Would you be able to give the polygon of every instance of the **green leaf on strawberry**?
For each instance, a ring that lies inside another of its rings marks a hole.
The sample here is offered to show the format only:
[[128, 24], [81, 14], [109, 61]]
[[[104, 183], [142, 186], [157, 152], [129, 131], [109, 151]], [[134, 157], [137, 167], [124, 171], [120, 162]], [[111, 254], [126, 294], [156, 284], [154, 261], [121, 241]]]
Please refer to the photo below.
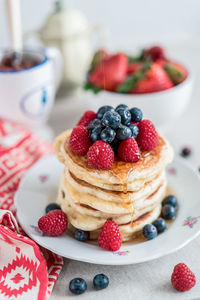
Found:
[[178, 83], [182, 82], [184, 76], [183, 73], [181, 73], [175, 66], [168, 64], [170, 65], [166, 65], [165, 64], [164, 69], [167, 73], [171, 80], [175, 85], [180, 84]]
[[93, 94], [95, 94], [99, 93], [101, 89], [99, 87], [95, 86], [94, 86], [88, 82], [86, 84], [85, 82], [84, 88], [83, 86], [84, 90], [91, 90], [91, 91], [95, 93]]

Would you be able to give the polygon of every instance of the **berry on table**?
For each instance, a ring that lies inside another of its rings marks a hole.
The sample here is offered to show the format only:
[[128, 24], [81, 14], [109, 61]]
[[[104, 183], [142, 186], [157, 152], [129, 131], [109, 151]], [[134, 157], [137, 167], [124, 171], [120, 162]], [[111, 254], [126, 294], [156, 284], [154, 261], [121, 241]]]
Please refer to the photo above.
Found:
[[141, 154], [139, 149], [137, 143], [134, 138], [130, 138], [126, 140], [121, 142], [118, 149], [118, 154], [119, 158], [123, 160], [123, 161], [130, 162], [136, 162], [140, 160], [141, 158]]
[[166, 205], [167, 204], [172, 205], [170, 206], [176, 207], [178, 202], [176, 197], [173, 195], [169, 195], [165, 197], [162, 202], [162, 206]]
[[132, 132], [130, 128], [124, 125], [119, 125], [121, 126], [117, 129], [116, 134], [117, 139], [122, 141], [123, 140], [129, 139], [132, 135]]
[[130, 108], [131, 117], [131, 121], [135, 123], [139, 122], [141, 121], [143, 117], [143, 113], [142, 112], [139, 108], [135, 107], [131, 109]]
[[139, 132], [138, 126], [135, 124], [131, 123], [129, 126], [130, 130], [131, 128], [132, 133], [132, 137], [136, 138]]
[[115, 138], [116, 133], [112, 128], [108, 127], [107, 127], [101, 131], [101, 140], [102, 140], [108, 143], [112, 143]]
[[122, 242], [121, 236], [118, 225], [113, 221], [109, 220], [105, 222], [103, 226], [100, 234], [98, 238], [98, 242], [100, 247], [106, 250], [111, 251], [116, 251], [120, 249]]
[[97, 290], [101, 290], [107, 288], [109, 284], [109, 278], [104, 274], [98, 274], [94, 277], [93, 282], [93, 284], [96, 289]]
[[159, 234], [160, 233], [165, 231], [167, 227], [166, 222], [163, 218], [159, 218], [153, 222], [153, 224], [156, 228]]
[[71, 280], [69, 284], [69, 290], [74, 294], [78, 295], [82, 294], [86, 291], [87, 287], [87, 285], [84, 279], [80, 278], [75, 278]]
[[171, 278], [171, 282], [173, 287], [178, 291], [183, 292], [188, 291], [193, 287], [195, 286], [196, 282], [196, 278], [194, 273], [189, 269], [187, 265], [183, 263], [178, 263], [174, 268]]
[[128, 108], [121, 108], [123, 107], [116, 109], [116, 111], [121, 117], [121, 123], [125, 125], [129, 125], [131, 120], [131, 114]]
[[187, 147], [184, 147], [181, 152], [181, 156], [183, 157], [187, 157], [191, 155], [191, 148]]
[[157, 132], [152, 122], [148, 120], [143, 120], [141, 121], [140, 121], [138, 125], [137, 125], [139, 129], [139, 133], [136, 139], [141, 150], [144, 151], [148, 151], [152, 150], [157, 146], [159, 141], [159, 137]]
[[174, 206], [167, 204], [163, 206], [162, 211], [162, 217], [165, 219], [169, 220], [174, 218], [176, 213], [176, 208], [175, 210]]
[[108, 111], [103, 115], [102, 124], [104, 126], [108, 126], [114, 129], [117, 129], [119, 126], [121, 122], [121, 116], [115, 111]]
[[157, 233], [157, 229], [154, 225], [150, 224], [148, 224], [144, 226], [143, 229], [143, 234], [146, 239], [150, 240], [155, 238], [156, 236], [157, 238], [158, 231]]
[[104, 114], [108, 111], [114, 111], [114, 108], [111, 106], [102, 106], [102, 108], [101, 106], [97, 112], [97, 117], [98, 119], [102, 119]]
[[47, 205], [45, 209], [46, 214], [47, 213], [51, 211], [56, 209], [60, 209], [61, 211], [61, 207], [56, 203], [51, 203]]
[[96, 126], [94, 129], [93, 128], [90, 134], [90, 137], [93, 142], [97, 142], [96, 141], [101, 139], [101, 132], [102, 128], [101, 125]]
[[90, 165], [95, 168], [100, 169], [109, 169], [112, 165], [114, 162], [114, 153], [111, 147], [108, 143], [105, 142], [100, 140], [100, 141], [95, 142], [90, 148], [87, 154], [88, 160], [89, 165]]
[[89, 234], [87, 231], [79, 230], [81, 229], [76, 229], [74, 233], [74, 236], [76, 240], [83, 242], [87, 240], [88, 240]]
[[49, 236], [59, 236], [63, 234], [66, 231], [67, 227], [67, 218], [66, 214], [62, 211], [57, 209], [58, 210], [53, 210], [48, 213], [44, 216], [41, 217], [38, 222], [38, 226], [41, 231], [45, 234]]
[[81, 125], [86, 127], [87, 126], [88, 126], [91, 121], [97, 118], [97, 114], [94, 112], [90, 110], [89, 110], [87, 111], [86, 111], [77, 124], [77, 126]]
[[92, 141], [89, 136], [87, 128], [83, 126], [76, 126], [72, 131], [69, 142], [71, 150], [75, 153], [79, 155], [85, 155], [88, 151], [88, 150], [92, 143]]

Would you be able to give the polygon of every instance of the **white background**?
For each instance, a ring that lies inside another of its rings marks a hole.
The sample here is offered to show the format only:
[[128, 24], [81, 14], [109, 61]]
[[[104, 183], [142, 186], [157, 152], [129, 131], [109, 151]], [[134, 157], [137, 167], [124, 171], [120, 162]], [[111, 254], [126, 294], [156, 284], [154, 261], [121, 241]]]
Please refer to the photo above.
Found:
[[[164, 40], [169, 36], [176, 39], [185, 38], [189, 35], [195, 35], [200, 38], [200, 0], [194, 0], [127, 0], [103, 0], [99, 1], [95, 0], [67, 0], [68, 4], [83, 11], [91, 23], [102, 25], [110, 31], [110, 43], [120, 45], [126, 41], [137, 42], [138, 39], [153, 42], [157, 40]], [[55, 1], [51, 0], [21, 0], [22, 6], [23, 27], [24, 31], [35, 29], [40, 27], [44, 22], [46, 17], [53, 9]], [[0, 47], [5, 47], [8, 45], [7, 28], [5, 13], [5, 0], [0, 0]]]

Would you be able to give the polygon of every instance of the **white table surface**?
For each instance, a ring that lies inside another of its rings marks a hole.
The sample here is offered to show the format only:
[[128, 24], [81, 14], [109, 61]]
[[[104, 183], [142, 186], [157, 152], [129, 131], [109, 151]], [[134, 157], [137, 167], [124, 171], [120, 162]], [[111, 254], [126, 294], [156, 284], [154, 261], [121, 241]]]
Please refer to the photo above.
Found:
[[[88, 282], [88, 291], [82, 295], [78, 296], [78, 299], [106, 299], [146, 300], [151, 299], [155, 300], [176, 299], [200, 299], [200, 236], [184, 248], [173, 254], [148, 263], [126, 266], [99, 266], [65, 259], [65, 264], [49, 300], [63, 300], [74, 296], [68, 292], [68, 286], [71, 279], [75, 277], [82, 277]], [[200, 74], [197, 73], [200, 68], [200, 40], [192, 39], [185, 41], [174, 41], [168, 47], [170, 52], [175, 57], [190, 64], [192, 70], [196, 77], [196, 81], [193, 96], [188, 110], [166, 134], [177, 153], [179, 153], [183, 146], [187, 145], [191, 147], [192, 151], [192, 156], [186, 159], [197, 169], [200, 167]], [[50, 119], [49, 124], [56, 134], [74, 126], [81, 114], [87, 108], [78, 96], [67, 97], [62, 95], [58, 97], [53, 113]], [[184, 293], [179, 293], [172, 289], [170, 282], [170, 278], [174, 265], [180, 262], [183, 262], [190, 266], [197, 276], [197, 284], [191, 291]], [[107, 289], [100, 291], [94, 291], [92, 287], [92, 278], [99, 273], [103, 273], [107, 274], [110, 280], [110, 284]]]

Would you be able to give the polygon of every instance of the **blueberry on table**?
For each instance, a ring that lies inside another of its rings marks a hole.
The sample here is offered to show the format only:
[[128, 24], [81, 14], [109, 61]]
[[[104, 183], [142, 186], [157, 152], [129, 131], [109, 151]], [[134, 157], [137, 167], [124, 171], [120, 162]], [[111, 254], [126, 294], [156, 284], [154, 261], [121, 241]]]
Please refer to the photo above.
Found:
[[184, 147], [181, 152], [181, 155], [182, 157], [186, 157], [190, 156], [192, 151], [191, 150], [189, 147]]
[[170, 206], [176, 207], [178, 202], [176, 197], [173, 195], [168, 195], [168, 196], [164, 198], [162, 202], [162, 206], [163, 206], [167, 204], [172, 205]]
[[108, 284], [109, 286], [109, 281], [108, 277], [104, 274], [98, 274], [94, 277], [93, 282], [94, 287], [98, 290], [101, 290], [107, 288]]
[[131, 114], [129, 110], [130, 109], [124, 108], [126, 109], [122, 108], [118, 108], [117, 110], [116, 108], [117, 113], [121, 116], [121, 123], [125, 125], [129, 125], [131, 120]]
[[102, 128], [101, 125], [97, 125], [94, 129], [93, 128], [90, 134], [90, 137], [93, 142], [97, 142], [96, 141], [101, 139], [101, 136], [100, 138]]
[[162, 217], [165, 219], [169, 220], [174, 218], [176, 213], [176, 210], [174, 206], [167, 204], [163, 206], [162, 211]]
[[166, 222], [163, 218], [159, 218], [153, 222], [153, 224], [156, 228], [159, 234], [160, 233], [165, 231], [167, 227]]
[[158, 231], [157, 233], [157, 229], [154, 225], [150, 224], [148, 224], [144, 226], [143, 229], [143, 234], [146, 239], [150, 240], [155, 238], [156, 236], [157, 238]]
[[126, 126], [122, 125], [120, 125], [120, 126], [117, 130], [116, 135], [117, 139], [121, 141], [124, 140], [125, 140], [131, 137], [132, 136], [132, 132], [130, 128]]
[[88, 240], [89, 234], [87, 231], [79, 230], [81, 229], [76, 229], [74, 233], [74, 236], [76, 240], [83, 242], [87, 240]]
[[115, 138], [116, 134], [116, 133], [112, 128], [108, 127], [107, 127], [101, 131], [101, 140], [102, 140], [108, 143], [112, 143]]
[[143, 117], [143, 113], [142, 112], [139, 108], [135, 107], [131, 109], [130, 108], [131, 117], [131, 121], [135, 123], [139, 122], [141, 121]]
[[108, 111], [103, 115], [102, 124], [104, 126], [108, 126], [114, 129], [117, 129], [119, 126], [121, 122], [121, 117], [117, 112], [113, 111]]
[[102, 106], [102, 108], [101, 106], [97, 112], [97, 117], [98, 119], [102, 119], [104, 114], [108, 111], [114, 111], [114, 108], [111, 106]]
[[132, 123], [129, 125], [129, 129], [130, 128], [132, 132], [132, 136], [135, 138], [136, 138], [139, 132], [139, 130], [138, 126]]
[[45, 211], [47, 213], [53, 210], [60, 209], [61, 211], [61, 207], [56, 203], [50, 203], [50, 204], [46, 206]]
[[69, 290], [74, 294], [78, 295], [82, 294], [86, 291], [87, 287], [87, 285], [84, 279], [80, 278], [75, 278], [71, 280], [69, 284]]
[[117, 110], [122, 108], [124, 109], [128, 109], [130, 108], [126, 105], [124, 104], [120, 104], [115, 108], [116, 112]]

